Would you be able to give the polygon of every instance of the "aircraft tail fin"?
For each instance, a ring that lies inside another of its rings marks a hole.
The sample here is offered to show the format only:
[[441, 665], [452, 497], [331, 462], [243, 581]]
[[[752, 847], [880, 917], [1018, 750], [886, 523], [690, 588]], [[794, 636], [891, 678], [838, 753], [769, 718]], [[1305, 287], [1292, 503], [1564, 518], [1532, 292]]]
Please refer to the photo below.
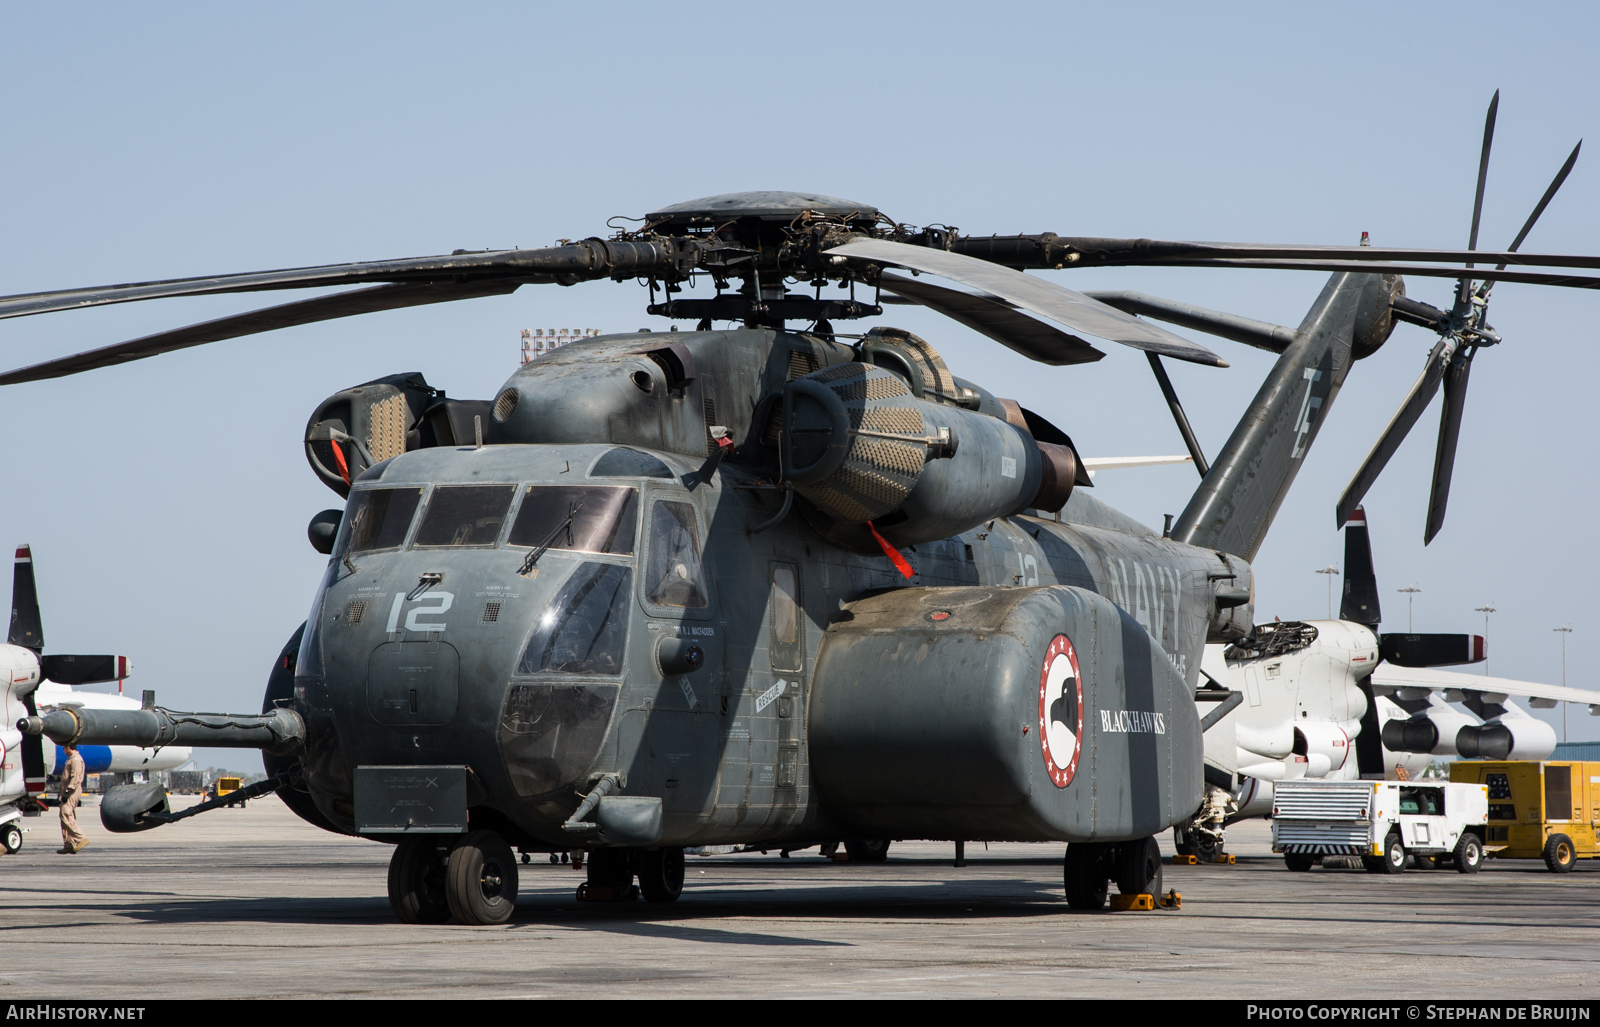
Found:
[[1337, 272], [1331, 276], [1225, 445], [1173, 529], [1172, 538], [1253, 560], [1354, 360], [1377, 349], [1393, 327], [1389, 298], [1404, 289], [1399, 277]]
[[18, 547], [15, 554], [13, 596], [8, 640], [10, 644], [28, 648], [39, 654], [43, 648], [42, 622], [38, 602], [30, 547], [25, 544]]
[[1381, 622], [1381, 610], [1368, 530], [1363, 507], [1358, 506], [1345, 526], [1345, 551], [1340, 619], [1365, 625], [1375, 631]]

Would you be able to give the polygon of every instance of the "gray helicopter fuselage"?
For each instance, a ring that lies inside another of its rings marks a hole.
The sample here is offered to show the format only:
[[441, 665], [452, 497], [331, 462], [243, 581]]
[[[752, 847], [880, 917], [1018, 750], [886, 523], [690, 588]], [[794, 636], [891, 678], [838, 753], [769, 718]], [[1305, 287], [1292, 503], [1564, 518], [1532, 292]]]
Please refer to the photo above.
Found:
[[[550, 442], [423, 448], [380, 462], [358, 477], [300, 649], [294, 703], [308, 721], [304, 779], [321, 813], [340, 830], [356, 831], [354, 769], [363, 766], [466, 765], [473, 826], [492, 826], [526, 848], [568, 848], [575, 840], [561, 828], [600, 774], [617, 774], [618, 794], [661, 798], [665, 845], [814, 841], [868, 828], [861, 811], [817, 784], [809, 745], [816, 670], [828, 633], [861, 597], [904, 588], [984, 598], [1060, 586], [1101, 597], [1120, 611], [1119, 646], [1134, 638], [1170, 668], [1157, 705], [1177, 721], [1177, 760], [1196, 765], [1156, 814], [1102, 783], [1100, 804], [1130, 807], [1120, 818], [1101, 810], [1082, 828], [1020, 817], [963, 832], [912, 819], [902, 828], [937, 837], [1140, 837], [1187, 813], [1199, 778], [1199, 734], [1190, 697], [1205, 643], [1249, 630], [1249, 605], [1219, 606], [1218, 589], [1251, 589], [1248, 563], [1162, 537], [1077, 490], [1060, 513], [998, 516], [953, 537], [901, 547], [914, 573], [909, 581], [884, 556], [827, 543], [797, 511], [756, 533], [778, 513], [784, 493], [747, 468], [683, 454], [708, 435], [715, 398], [695, 387], [679, 395], [635, 389], [630, 373], [656, 373], [648, 360], [625, 357], [658, 334], [566, 348], [560, 393], [540, 390], [531, 364], [507, 384], [522, 389], [511, 416], [529, 419]], [[749, 396], [777, 386], [759, 381], [777, 361], [745, 343], [716, 367]], [[979, 687], [907, 661], [884, 672], [904, 686], [949, 692]], [[1125, 743], [1128, 721], [1088, 710], [1084, 750]], [[698, 669], [673, 674], [665, 639], [691, 639], [705, 654]], [[752, 435], [753, 409], [726, 402], [718, 419], [737, 440]], [[618, 416], [622, 399], [659, 402], [653, 416]], [[667, 338], [716, 345], [722, 333], [685, 333]], [[755, 352], [746, 369], [732, 355]], [[763, 331], [769, 343], [793, 336]]]

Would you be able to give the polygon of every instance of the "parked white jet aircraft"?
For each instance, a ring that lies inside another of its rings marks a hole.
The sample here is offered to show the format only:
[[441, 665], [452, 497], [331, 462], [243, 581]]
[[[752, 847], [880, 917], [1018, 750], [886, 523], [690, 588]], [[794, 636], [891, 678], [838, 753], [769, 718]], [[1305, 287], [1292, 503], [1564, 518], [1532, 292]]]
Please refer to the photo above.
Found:
[[1526, 698], [1537, 708], [1551, 708], [1561, 701], [1587, 704], [1593, 715], [1600, 715], [1600, 692], [1442, 670], [1437, 667], [1482, 662], [1485, 641], [1478, 635], [1379, 633], [1380, 611], [1365, 514], [1359, 507], [1347, 524], [1342, 619], [1259, 624], [1253, 637], [1231, 646], [1209, 646], [1202, 664], [1203, 678], [1222, 699], [1231, 690], [1243, 698], [1204, 734], [1208, 801], [1193, 821], [1176, 831], [1179, 850], [1207, 857], [1221, 849], [1225, 824], [1271, 813], [1274, 781], [1307, 778], [1342, 780], [1419, 775], [1435, 757], [1541, 760], [1549, 757], [1557, 744], [1554, 730], [1514, 703], [1511, 697]]
[[[0, 748], [0, 846], [10, 853], [19, 850], [23, 836], [17, 822], [24, 816], [42, 812], [47, 774], [61, 772], [65, 752], [38, 738], [24, 739], [16, 728], [17, 720], [54, 707], [75, 705], [87, 708], [138, 709], [142, 703], [126, 697], [77, 689], [74, 685], [125, 679], [131, 672], [131, 663], [125, 656], [43, 655], [43, 636], [30, 549], [26, 544], [16, 550], [12, 609], [7, 644], [0, 645]], [[128, 746], [80, 746], [87, 773], [175, 769], [191, 759], [190, 747], [172, 746], [157, 750]]]

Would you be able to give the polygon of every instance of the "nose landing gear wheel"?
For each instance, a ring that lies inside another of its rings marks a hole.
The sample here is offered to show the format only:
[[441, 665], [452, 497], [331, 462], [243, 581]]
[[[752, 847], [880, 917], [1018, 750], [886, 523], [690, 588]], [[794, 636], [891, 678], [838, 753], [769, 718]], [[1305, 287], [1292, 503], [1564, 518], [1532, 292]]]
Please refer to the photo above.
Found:
[[658, 849], [640, 853], [638, 865], [638, 880], [641, 893], [646, 902], [663, 903], [676, 901], [682, 890], [685, 874], [684, 854], [681, 848]]
[[518, 872], [516, 860], [509, 845], [493, 831], [480, 830], [467, 833], [451, 850], [448, 860], [445, 892], [450, 911], [459, 923], [473, 925], [492, 925], [506, 922], [512, 916], [518, 892]]
[[0, 828], [0, 844], [7, 854], [15, 854], [20, 850], [23, 844], [23, 832], [15, 822], [11, 822]]
[[392, 909], [401, 922], [409, 924], [443, 924], [449, 919], [450, 911], [445, 892], [446, 864], [439, 839], [431, 836], [406, 837], [397, 845], [392, 857], [388, 874], [388, 892]]

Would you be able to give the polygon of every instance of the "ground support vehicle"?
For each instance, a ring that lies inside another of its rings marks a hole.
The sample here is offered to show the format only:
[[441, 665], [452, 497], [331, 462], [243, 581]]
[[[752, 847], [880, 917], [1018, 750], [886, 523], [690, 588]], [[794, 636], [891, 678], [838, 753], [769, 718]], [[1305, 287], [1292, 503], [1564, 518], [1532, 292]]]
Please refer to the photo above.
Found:
[[1600, 762], [1570, 761], [1459, 761], [1451, 765], [1451, 781], [1476, 783], [1486, 787], [1488, 799], [1486, 849], [1495, 858], [1542, 858], [1553, 873], [1569, 872], [1578, 859], [1600, 856], [1596, 829], [1600, 822]]
[[1273, 800], [1273, 851], [1283, 853], [1289, 869], [1306, 872], [1328, 855], [1359, 856], [1368, 872], [1401, 873], [1414, 857], [1432, 858], [1434, 865], [1453, 864], [1461, 873], [1474, 873], [1482, 866], [1489, 790], [1479, 783], [1360, 781], [1287, 781], [1278, 783]]

